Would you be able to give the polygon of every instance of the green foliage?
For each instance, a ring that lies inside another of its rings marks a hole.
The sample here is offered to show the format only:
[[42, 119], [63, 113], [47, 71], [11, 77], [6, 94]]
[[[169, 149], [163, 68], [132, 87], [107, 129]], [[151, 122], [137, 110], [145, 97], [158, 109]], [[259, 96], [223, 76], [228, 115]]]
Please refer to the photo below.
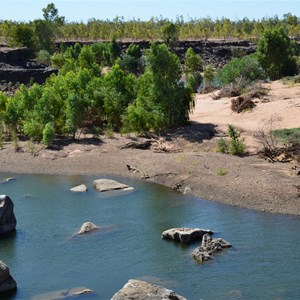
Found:
[[221, 153], [228, 153], [228, 144], [226, 140], [222, 138], [219, 138], [217, 141], [217, 143], [216, 152]]
[[12, 144], [14, 151], [17, 152], [19, 151], [19, 139], [17, 135], [16, 131], [13, 131], [11, 136]]
[[57, 68], [61, 68], [65, 63], [66, 59], [63, 53], [56, 53], [52, 56], [51, 57], [51, 63], [53, 67]]
[[196, 72], [198, 73], [190, 74], [188, 75], [187, 80], [187, 87], [192, 91], [196, 93], [203, 80], [203, 79], [200, 73]]
[[14, 25], [12, 30], [11, 37], [10, 45], [15, 46], [28, 47], [32, 54], [34, 53], [36, 46], [35, 40], [34, 31], [31, 25], [30, 24], [22, 23], [21, 23]]
[[166, 24], [162, 26], [161, 31], [161, 37], [166, 45], [167, 45], [172, 48], [173, 47], [176, 45], [179, 39], [179, 29], [176, 24], [175, 24], [171, 22], [167, 22]]
[[243, 78], [244, 82], [248, 84], [258, 79], [265, 79], [266, 77], [265, 73], [257, 59], [252, 56], [245, 56], [241, 58], [234, 58], [219, 71], [217, 76], [219, 80], [223, 86], [227, 84], [235, 82], [241, 78]]
[[110, 62], [111, 65], [113, 65], [117, 59], [118, 58], [120, 57], [121, 53], [121, 48], [119, 44], [117, 43], [115, 39], [112, 39], [108, 46], [108, 50]]
[[169, 51], [165, 44], [160, 45], [152, 43], [146, 58], [147, 63], [146, 68], [146, 72], [138, 79], [138, 89], [137, 98], [133, 104], [129, 105], [128, 110], [128, 122], [130, 127], [134, 130], [138, 131], [149, 130], [160, 131], [173, 126], [186, 123], [189, 118], [189, 113], [194, 105], [194, 100], [191, 91], [183, 86], [179, 81], [181, 74], [180, 62], [177, 56]]
[[272, 80], [276, 80], [285, 76], [295, 75], [297, 72], [297, 66], [295, 58], [296, 51], [296, 47], [295, 42], [291, 41], [285, 31], [283, 27], [270, 29], [265, 30], [262, 37], [259, 41], [257, 49], [257, 55], [258, 59], [268, 75]]
[[36, 39], [36, 50], [45, 50], [52, 54], [54, 50], [54, 35], [53, 28], [50, 23], [44, 20], [34, 20], [33, 23], [34, 32]]
[[36, 60], [38, 63], [42, 64], [49, 65], [51, 61], [51, 57], [48, 51], [46, 50], [40, 50], [37, 55]]
[[136, 75], [137, 75], [143, 71], [144, 67], [142, 57], [142, 53], [140, 48], [139, 45], [134, 44], [130, 44], [130, 45], [127, 50], [125, 55], [122, 56], [122, 60], [119, 63], [123, 70], [127, 71]]
[[58, 16], [58, 10], [53, 3], [51, 3], [47, 5], [47, 7], [42, 9], [43, 13], [43, 16], [45, 20], [51, 22], [55, 21], [55, 20]]
[[282, 143], [291, 144], [300, 144], [300, 127], [298, 128], [284, 129], [272, 130], [272, 135]]
[[243, 155], [245, 154], [246, 146], [243, 138], [240, 138], [240, 134], [236, 128], [232, 125], [230, 124], [229, 123], [227, 132], [230, 138], [229, 146], [228, 150], [230, 154], [235, 155]]
[[204, 82], [206, 86], [211, 86], [211, 84], [213, 80], [215, 77], [215, 70], [213, 66], [211, 65], [209, 65], [205, 67], [203, 75], [204, 79]]
[[184, 72], [187, 74], [193, 74], [197, 72], [200, 72], [203, 66], [203, 64], [202, 59], [200, 55], [195, 53], [193, 49], [193, 48], [189, 47], [185, 54], [184, 68]]
[[53, 124], [50, 122], [46, 124], [44, 129], [43, 130], [43, 136], [42, 143], [46, 145], [48, 147], [50, 147], [54, 139], [55, 135], [55, 130]]
[[218, 168], [216, 172], [217, 175], [220, 176], [224, 176], [228, 174], [228, 170], [225, 168]]
[[221, 138], [217, 140], [217, 144], [216, 151], [220, 153], [228, 153], [234, 155], [243, 156], [246, 152], [246, 146], [243, 138], [240, 137], [240, 134], [236, 127], [230, 124], [228, 126], [227, 133], [229, 137], [229, 141], [225, 140], [226, 139]]

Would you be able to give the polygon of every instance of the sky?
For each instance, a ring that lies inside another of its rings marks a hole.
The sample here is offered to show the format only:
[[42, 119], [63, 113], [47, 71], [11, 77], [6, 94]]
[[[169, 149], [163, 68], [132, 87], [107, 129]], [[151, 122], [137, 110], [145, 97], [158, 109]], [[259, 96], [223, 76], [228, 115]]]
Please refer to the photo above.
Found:
[[54, 3], [59, 12], [59, 16], [65, 16], [67, 22], [77, 21], [81, 21], [85, 22], [93, 18], [104, 20], [109, 19], [111, 20], [117, 16], [122, 16], [127, 20], [137, 19], [148, 20], [152, 17], [161, 17], [176, 21], [176, 16], [182, 16], [185, 20], [209, 17], [213, 19], [225, 17], [234, 21], [242, 19], [246, 17], [250, 19], [260, 19], [264, 17], [273, 17], [276, 15], [281, 18], [286, 13], [291, 13], [296, 16], [300, 17], [300, 0], [257, 0], [253, 1], [245, 0], [164, 0], [85, 0], [50, 0], [46, 1], [42, 0], [0, 0], [0, 20], [28, 21], [36, 19], [42, 18], [42, 10], [49, 3]]

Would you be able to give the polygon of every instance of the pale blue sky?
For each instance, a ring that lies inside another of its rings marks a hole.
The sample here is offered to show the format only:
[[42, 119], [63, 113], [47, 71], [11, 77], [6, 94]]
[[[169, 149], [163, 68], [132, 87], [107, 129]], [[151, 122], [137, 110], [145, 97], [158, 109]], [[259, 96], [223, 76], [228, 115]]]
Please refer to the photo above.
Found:
[[264, 17], [272, 17], [276, 15], [281, 18], [283, 14], [289, 12], [300, 17], [300, 0], [258, 0], [254, 1], [244, 0], [151, 0], [88, 0], [84, 1], [80, 0], [52, 0], [47, 1], [41, 0], [0, 0], [0, 20], [11, 19], [9, 20], [26, 21], [42, 18], [42, 8], [46, 7], [48, 3], [53, 2], [58, 9], [60, 16], [65, 16], [67, 21], [86, 21], [91, 18], [102, 19], [112, 19], [116, 16], [124, 16], [126, 20], [135, 19], [149, 20], [152, 17], [162, 17], [175, 20], [177, 16], [182, 15], [185, 20], [192, 18], [203, 18], [209, 16], [213, 19], [225, 17], [236, 20], [246, 17], [250, 19], [260, 19]]

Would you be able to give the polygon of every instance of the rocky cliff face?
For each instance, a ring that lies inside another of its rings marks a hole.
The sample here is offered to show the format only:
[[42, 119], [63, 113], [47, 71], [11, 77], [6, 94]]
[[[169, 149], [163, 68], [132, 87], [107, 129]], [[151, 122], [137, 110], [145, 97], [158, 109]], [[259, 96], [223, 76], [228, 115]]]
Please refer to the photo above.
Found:
[[[26, 47], [20, 48], [14, 48], [0, 47], [0, 81], [8, 83], [9, 82], [15, 83], [18, 82], [27, 84], [31, 81], [39, 83], [44, 83], [47, 78], [52, 74], [57, 73], [56, 69], [38, 64], [29, 60], [29, 51]], [[197, 54], [200, 54], [203, 60], [204, 66], [211, 64], [217, 68], [221, 67], [230, 61], [232, 58], [234, 50], [242, 51], [246, 54], [254, 53], [256, 45], [246, 40], [237, 40], [233, 41], [229, 40], [198, 40], [196, 41], [180, 41], [173, 50], [180, 58], [180, 59], [183, 64], [185, 54], [188, 48], [192, 47]], [[123, 52], [125, 52], [131, 43], [138, 44], [142, 50], [148, 49], [150, 46], [150, 41], [123, 42], [119, 42]], [[74, 45], [77, 41], [64, 42], [67, 47]], [[91, 44], [95, 42], [78, 42], [81, 44]], [[61, 44], [57, 43], [56, 48], [59, 50]]]
[[57, 70], [53, 68], [46, 66], [40, 65], [34, 62], [30, 61], [29, 52], [28, 48], [24, 47], [20, 48], [16, 48], [0, 47], [0, 81], [8, 83], [9, 82], [15, 83], [17, 82], [26, 84], [32, 81], [39, 83], [43, 83], [50, 75], [57, 72]]

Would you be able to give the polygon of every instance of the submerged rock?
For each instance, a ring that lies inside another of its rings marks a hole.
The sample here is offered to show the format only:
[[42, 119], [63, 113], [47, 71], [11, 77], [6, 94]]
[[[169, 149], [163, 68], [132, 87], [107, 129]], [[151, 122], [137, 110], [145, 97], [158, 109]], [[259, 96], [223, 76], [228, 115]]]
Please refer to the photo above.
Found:
[[82, 184], [77, 186], [76, 186], [70, 189], [70, 191], [75, 192], [86, 192], [87, 190], [87, 189], [86, 185]]
[[17, 289], [17, 285], [16, 282], [10, 274], [9, 269], [1, 260], [0, 263], [0, 294], [14, 291]]
[[44, 294], [33, 297], [32, 300], [56, 300], [75, 299], [81, 299], [79, 298], [81, 295], [85, 295], [89, 294], [94, 295], [94, 291], [90, 289], [83, 287], [77, 287], [79, 288], [67, 289], [61, 290]]
[[160, 286], [154, 285], [144, 281], [130, 279], [124, 286], [121, 290], [116, 293], [111, 299], [112, 300], [155, 300], [165, 299], [178, 300], [185, 300], [187, 299], [177, 294], [173, 291]]
[[231, 247], [232, 245], [221, 238], [212, 238], [209, 234], [205, 234], [202, 239], [202, 241], [201, 246], [197, 247], [193, 252], [192, 254], [193, 258], [201, 262], [204, 261], [211, 259], [211, 255], [212, 255], [216, 252], [223, 250], [223, 249]]
[[100, 229], [100, 227], [99, 227], [93, 223], [91, 222], [84, 222], [77, 234], [80, 235], [80, 234], [84, 234], [92, 232]]
[[16, 220], [15, 215], [13, 209], [14, 209], [14, 205], [12, 201], [8, 196], [4, 195], [0, 195], [0, 236], [6, 235], [15, 231], [17, 221]]
[[206, 234], [212, 234], [214, 233], [210, 230], [198, 228], [173, 228], [168, 230], [167, 230], [162, 233], [162, 238], [167, 239], [173, 240], [177, 241], [181, 243], [190, 243], [196, 240], [201, 240], [205, 233]]
[[133, 187], [131, 187], [125, 184], [117, 182], [117, 181], [109, 179], [99, 179], [93, 181], [93, 188], [101, 192], [117, 190], [125, 190], [123, 191], [133, 190]]

